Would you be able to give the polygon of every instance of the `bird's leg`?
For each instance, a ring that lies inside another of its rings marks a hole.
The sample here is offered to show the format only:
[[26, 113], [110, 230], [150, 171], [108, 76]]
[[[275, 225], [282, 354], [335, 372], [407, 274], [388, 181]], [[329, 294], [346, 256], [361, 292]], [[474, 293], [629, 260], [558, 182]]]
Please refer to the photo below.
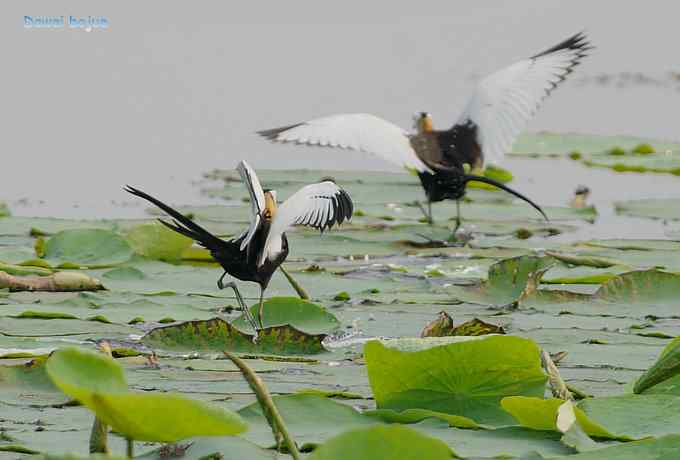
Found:
[[240, 293], [237, 287], [235, 282], [232, 281], [222, 286], [228, 287], [233, 289], [238, 302], [247, 320], [257, 335], [257, 329], [258, 331], [257, 325], [249, 309], [246, 305], [243, 298]]
[[433, 222], [431, 206], [431, 202], [428, 198], [428, 209], [426, 210], [420, 201], [416, 201], [417, 204], [419, 208], [423, 214], [426, 220], [426, 221], [429, 225], [433, 225], [434, 222]]
[[456, 201], [456, 207], [457, 211], [456, 218], [456, 224], [453, 230], [454, 235], [455, 233], [461, 226], [460, 207], [460, 201], [458, 198]]
[[218, 288], [221, 290], [225, 288], [223, 281], [224, 278], [227, 274], [227, 272], [225, 271], [218, 280], [217, 283]]
[[263, 320], [263, 308], [264, 304], [263, 303], [263, 299], [264, 289], [261, 288], [260, 293], [258, 316], [258, 317], [261, 329], [264, 329]]
[[448, 242], [452, 243], [456, 243], [459, 239], [456, 233], [460, 227], [461, 226], [460, 209], [460, 201], [456, 199], [456, 211], [457, 209], [456, 218], [456, 222], [455, 226], [452, 230], [451, 234], [448, 239]]

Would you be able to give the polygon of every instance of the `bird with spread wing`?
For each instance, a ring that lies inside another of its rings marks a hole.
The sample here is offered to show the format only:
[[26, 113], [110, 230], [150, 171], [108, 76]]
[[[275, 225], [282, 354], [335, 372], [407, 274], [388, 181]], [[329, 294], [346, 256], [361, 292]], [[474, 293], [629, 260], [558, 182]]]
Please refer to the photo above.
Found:
[[125, 190], [152, 203], [173, 218], [172, 223], [159, 218], [162, 224], [176, 232], [191, 238], [210, 251], [211, 255], [225, 269], [217, 284], [220, 289], [229, 287], [233, 289], [242, 310], [253, 328], [257, 331], [258, 327], [234, 282], [223, 284], [224, 277], [228, 274], [242, 281], [250, 281], [260, 284], [260, 293], [258, 315], [259, 329], [264, 328], [262, 318], [264, 293], [274, 272], [285, 260], [289, 252], [289, 245], [285, 232], [296, 225], [309, 226], [322, 231], [351, 218], [353, 211], [353, 203], [347, 192], [330, 180], [304, 186], [278, 206], [275, 191], [263, 189], [255, 172], [245, 161], [241, 161], [236, 168], [249, 192], [251, 207], [250, 226], [238, 236], [228, 240], [219, 238], [171, 207], [141, 190], [128, 186]]
[[[525, 125], [533, 116], [545, 98], [568, 76], [587, 54], [591, 47], [585, 34], [579, 33], [528, 59], [521, 60], [482, 79], [459, 119], [449, 130], [434, 130], [431, 116], [423, 111], [414, 117], [415, 132], [410, 133], [391, 123], [373, 115], [362, 113], [333, 115], [283, 127], [258, 131], [260, 135], [274, 142], [313, 145], [356, 150], [373, 154], [417, 173], [427, 196], [428, 211], [421, 207], [429, 223], [433, 224], [431, 203], [449, 199], [458, 201], [464, 196], [467, 183], [473, 181], [483, 182], [499, 188], [527, 202], [547, 218], [541, 208], [523, 195], [490, 178], [469, 174], [468, 169], [481, 169], [486, 161], [499, 162], [510, 148]], [[460, 210], [458, 206], [456, 229], [460, 226]]]

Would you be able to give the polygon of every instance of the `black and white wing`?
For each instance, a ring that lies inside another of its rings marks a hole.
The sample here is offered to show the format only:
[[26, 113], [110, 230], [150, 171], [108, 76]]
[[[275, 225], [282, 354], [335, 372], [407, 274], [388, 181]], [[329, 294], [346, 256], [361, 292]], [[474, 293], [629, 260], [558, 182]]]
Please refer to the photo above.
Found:
[[281, 249], [283, 232], [296, 225], [301, 225], [313, 227], [322, 231], [351, 218], [353, 211], [353, 203], [347, 192], [331, 181], [325, 181], [320, 183], [310, 184], [300, 189], [279, 206], [272, 220], [268, 235], [258, 265], [262, 265], [267, 257], [276, 255]]
[[477, 142], [480, 146], [484, 158], [490, 161], [500, 161], [513, 144], [517, 136], [539, 108], [542, 101], [567, 77], [586, 55], [587, 50], [592, 49], [585, 34], [578, 33], [555, 46], [528, 59], [523, 60], [485, 77], [478, 85], [473, 96], [456, 124], [453, 128], [471, 126], [470, 121], [476, 126]]
[[249, 192], [251, 205], [251, 216], [250, 225], [241, 242], [240, 249], [242, 251], [248, 246], [261, 223], [262, 218], [262, 214], [265, 209], [265, 201], [264, 192], [257, 176], [255, 172], [247, 162], [242, 160], [239, 163], [236, 168], [240, 175]]
[[375, 155], [396, 165], [422, 172], [430, 169], [418, 158], [410, 143], [409, 134], [399, 127], [383, 119], [370, 114], [356, 113], [354, 114], [340, 114], [315, 119], [305, 122], [279, 128], [257, 131], [260, 135], [274, 142], [303, 144], [307, 145], [332, 147], [355, 150]]

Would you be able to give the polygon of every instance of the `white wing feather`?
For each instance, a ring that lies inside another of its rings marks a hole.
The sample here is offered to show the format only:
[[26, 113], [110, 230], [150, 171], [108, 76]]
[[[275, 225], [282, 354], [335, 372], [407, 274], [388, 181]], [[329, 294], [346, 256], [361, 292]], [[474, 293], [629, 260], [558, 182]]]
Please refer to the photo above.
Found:
[[300, 189], [279, 206], [272, 220], [264, 248], [258, 261], [260, 267], [269, 256], [273, 256], [281, 250], [282, 238], [283, 233], [295, 225], [302, 225], [314, 227], [322, 231], [351, 218], [353, 210], [353, 205], [349, 196], [345, 191], [332, 181], [325, 181], [320, 183], [310, 184]]
[[511, 147], [518, 135], [539, 108], [543, 100], [567, 76], [586, 54], [585, 53], [590, 47], [584, 34], [578, 34], [547, 51], [518, 62], [486, 77], [479, 83], [473, 95], [457, 124], [465, 124], [469, 119], [478, 126], [478, 139], [485, 159], [492, 162], [499, 162]]
[[245, 234], [245, 238], [241, 241], [240, 250], [242, 251], [247, 247], [261, 223], [262, 213], [265, 208], [265, 200], [264, 193], [258, 178], [255, 172], [249, 164], [245, 161], [240, 161], [236, 168], [240, 175], [249, 192], [251, 205], [251, 216], [250, 225]]
[[341, 114], [314, 119], [306, 122], [286, 127], [261, 131], [257, 133], [270, 140], [283, 143], [288, 142], [301, 144], [334, 147], [360, 151], [376, 155], [394, 164], [421, 172], [430, 170], [417, 156], [410, 143], [409, 134], [399, 127], [385, 120], [370, 114], [357, 113], [355, 114]]

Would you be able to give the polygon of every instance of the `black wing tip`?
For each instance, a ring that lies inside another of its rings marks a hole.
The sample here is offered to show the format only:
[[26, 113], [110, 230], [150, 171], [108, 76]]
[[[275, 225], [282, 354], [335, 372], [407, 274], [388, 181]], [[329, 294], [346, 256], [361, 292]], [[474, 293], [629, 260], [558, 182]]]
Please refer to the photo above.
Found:
[[276, 142], [281, 140], [278, 139], [278, 135], [290, 129], [295, 128], [304, 124], [305, 123], [297, 123], [291, 125], [263, 130], [256, 131], [256, 134], [260, 135], [268, 140]]
[[576, 51], [578, 59], [579, 58], [586, 56], [586, 52], [594, 48], [584, 31], [580, 31], [550, 48], [531, 57], [531, 59], [535, 59], [560, 51], [565, 50]]

